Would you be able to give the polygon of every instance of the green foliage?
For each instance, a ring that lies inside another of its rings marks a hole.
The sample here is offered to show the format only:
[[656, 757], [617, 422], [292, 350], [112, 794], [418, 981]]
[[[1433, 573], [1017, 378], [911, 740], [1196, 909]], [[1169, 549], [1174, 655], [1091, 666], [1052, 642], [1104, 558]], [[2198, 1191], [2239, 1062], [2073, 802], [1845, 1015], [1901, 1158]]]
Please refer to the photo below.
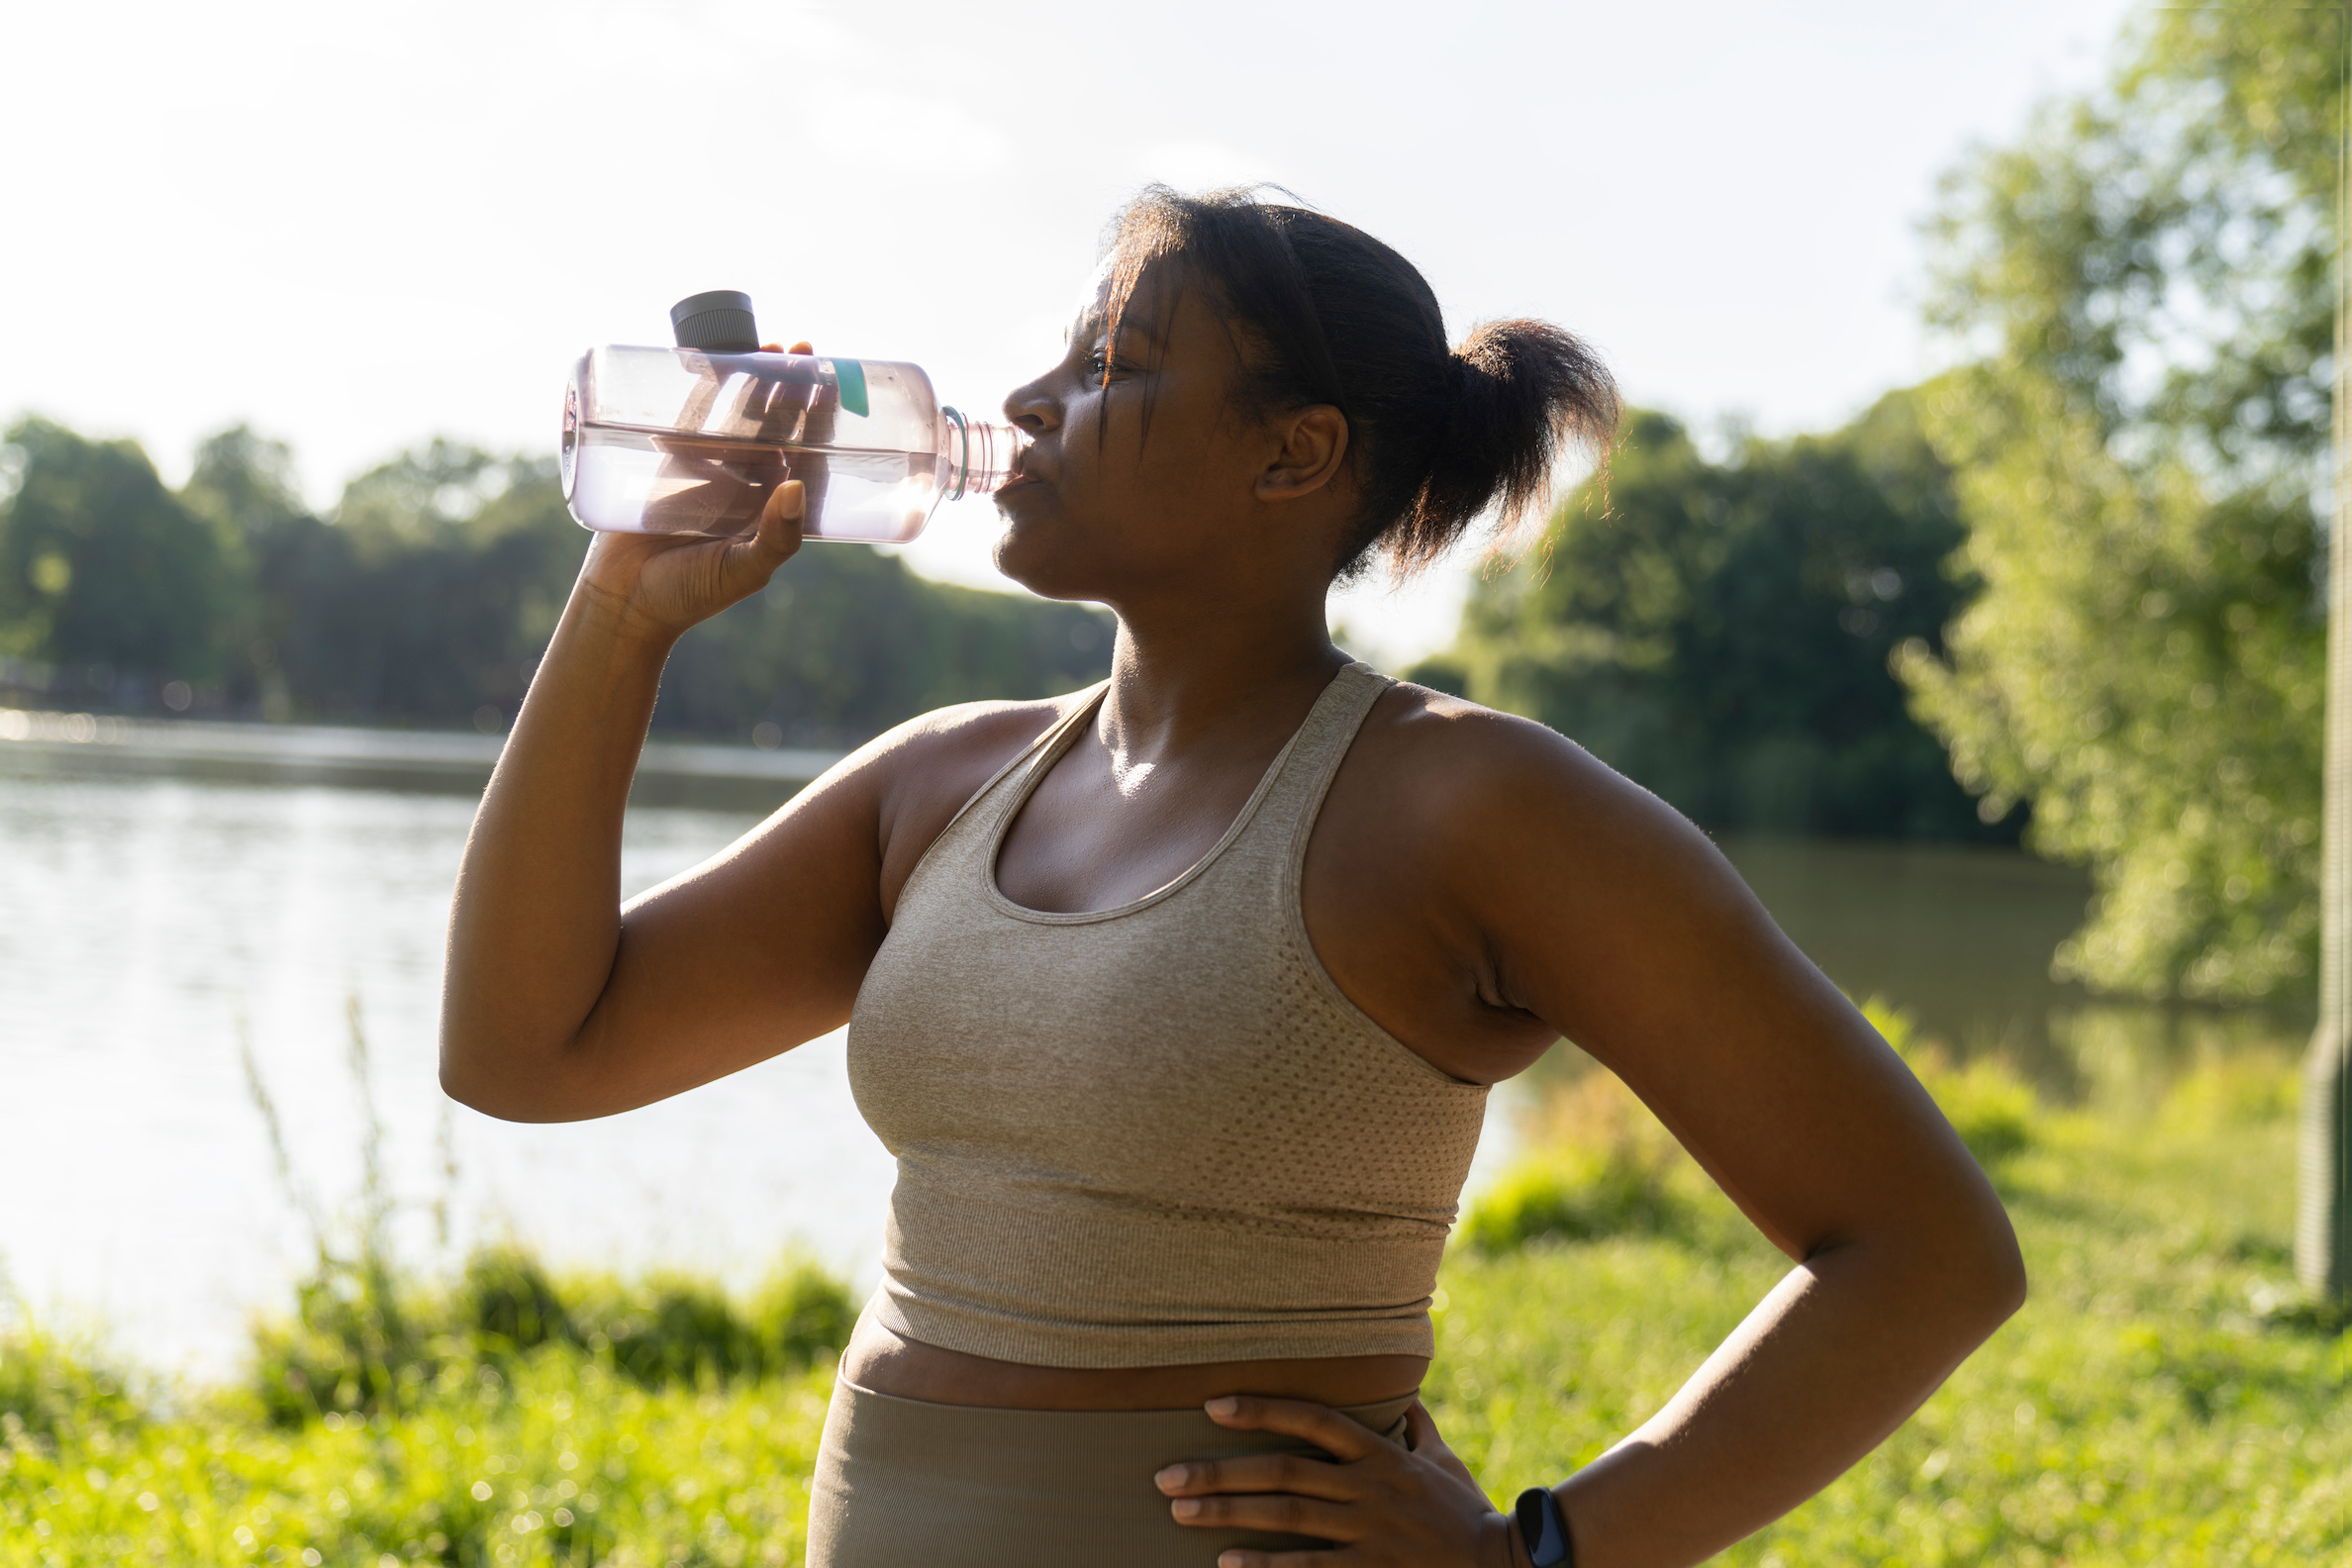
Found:
[[574, 1316], [589, 1346], [609, 1356], [618, 1370], [644, 1386], [657, 1387], [673, 1383], [693, 1385], [757, 1374], [763, 1365], [762, 1345], [723, 1291], [711, 1284], [685, 1275], [664, 1274], [627, 1285], [601, 1281], [574, 1304]]
[[750, 1327], [764, 1348], [770, 1371], [796, 1370], [846, 1347], [858, 1315], [858, 1304], [843, 1284], [814, 1259], [798, 1254], [788, 1254], [752, 1296], [746, 1312]]
[[567, 596], [586, 537], [565, 514], [550, 462], [497, 461], [478, 451], [436, 442], [422, 453], [408, 453], [350, 482], [334, 523], [302, 515], [279, 523], [253, 544], [259, 615], [248, 649], [250, 674], [235, 695], [258, 692], [271, 669], [282, 670], [295, 713], [312, 718], [467, 724], [482, 706], [511, 716]]
[[290, 527], [307, 514], [294, 478], [292, 449], [285, 443], [261, 438], [245, 425], [238, 425], [202, 441], [197, 447], [189, 481], [178, 494], [182, 503], [249, 549]]
[[263, 1322], [254, 1325], [254, 1393], [271, 1421], [281, 1426], [297, 1426], [329, 1413], [372, 1415], [409, 1409], [453, 1348], [428, 1328], [429, 1312], [420, 1301], [402, 1299], [407, 1286], [383, 1255], [371, 1250], [352, 1260], [323, 1256], [320, 1267], [297, 1286], [297, 1311], [290, 1322]]
[[1661, 1169], [1614, 1150], [1545, 1147], [1520, 1156], [1480, 1195], [1456, 1227], [1460, 1242], [1476, 1251], [1503, 1252], [1538, 1239], [1589, 1240], [1612, 1235], [1680, 1234], [1691, 1228], [1690, 1205], [1669, 1186]]
[[1457, 1242], [1476, 1251], [1498, 1253], [1538, 1241], [1581, 1241], [1616, 1235], [1667, 1235], [1694, 1245], [1735, 1244], [1748, 1233], [1744, 1223], [1646, 1106], [1614, 1074], [1571, 1047], [1564, 1047], [1555, 1069], [1564, 1075], [1550, 1084], [1537, 1115], [1521, 1116], [1524, 1148], [1472, 1202], [1455, 1228]]
[[576, 1329], [555, 1285], [535, 1255], [518, 1245], [508, 1244], [479, 1248], [467, 1260], [456, 1290], [455, 1315], [470, 1332], [478, 1353], [491, 1360], [576, 1337]]
[[1952, 778], [1939, 744], [1911, 718], [1888, 655], [1907, 639], [1933, 646], [1966, 586], [1946, 579], [1941, 565], [1962, 538], [1943, 470], [1923, 441], [1911, 400], [1897, 393], [1833, 436], [1748, 444], [1727, 464], [1707, 462], [1683, 428], [1661, 414], [1636, 412], [1625, 423], [1605, 509], [1591, 486], [1558, 510], [1538, 551], [1474, 591], [1456, 648], [1413, 673], [1416, 678], [1551, 724], [1711, 829], [1952, 838], [2014, 837], [2014, 828], [1987, 826]]
[[1985, 153], [1948, 183], [1939, 234], [1936, 318], [1974, 357], [1921, 397], [1930, 440], [1953, 469], [1970, 536], [1960, 558], [1985, 591], [1950, 630], [1945, 657], [1923, 642], [1898, 658], [1923, 720], [1948, 741], [1957, 774], [1993, 813], [2029, 801], [2035, 848], [2091, 864], [2101, 893], [2090, 922], [2056, 956], [2059, 974], [2129, 994], [2241, 1000], [2306, 984], [2314, 954], [2324, 628], [2313, 588], [2319, 541], [2312, 505], [2328, 432], [2338, 76], [2335, 13], [2217, 9], [2161, 13], [2139, 37], [2136, 57], [2109, 91], [2049, 108], [2018, 145]]
[[361, 1419], [414, 1412], [449, 1380], [512, 1367], [548, 1346], [588, 1357], [640, 1387], [715, 1387], [742, 1380], [793, 1376], [846, 1346], [857, 1307], [845, 1284], [804, 1255], [789, 1254], [762, 1288], [740, 1305], [708, 1279], [667, 1272], [630, 1281], [602, 1275], [555, 1278], [528, 1251], [506, 1243], [475, 1251], [452, 1286], [438, 1287], [399, 1273], [372, 1247], [351, 1260], [327, 1255], [316, 1273], [298, 1286], [294, 1317], [255, 1324], [251, 1392], [261, 1411], [279, 1427], [298, 1427], [330, 1415]]
[[109, 689], [127, 672], [149, 688], [175, 676], [201, 680], [219, 663], [218, 628], [226, 610], [233, 563], [217, 532], [169, 493], [136, 441], [90, 441], [49, 421], [28, 417], [5, 433], [12, 495], [0, 498], [0, 653], [102, 672], [81, 682]]
[[91, 1348], [62, 1342], [20, 1315], [19, 1320], [0, 1332], [0, 1426], [11, 1436], [27, 1431], [53, 1442], [81, 1428], [131, 1427], [145, 1417], [144, 1403], [127, 1378]]

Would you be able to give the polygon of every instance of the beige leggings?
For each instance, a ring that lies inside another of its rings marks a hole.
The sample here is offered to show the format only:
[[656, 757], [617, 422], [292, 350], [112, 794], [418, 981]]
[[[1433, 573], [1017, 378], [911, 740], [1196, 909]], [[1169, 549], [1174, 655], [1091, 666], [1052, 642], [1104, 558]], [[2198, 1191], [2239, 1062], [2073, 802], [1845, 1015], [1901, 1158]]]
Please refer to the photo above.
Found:
[[[881, 1395], [836, 1378], [813, 1480], [807, 1568], [1212, 1568], [1220, 1551], [1234, 1545], [1303, 1550], [1323, 1543], [1297, 1536], [1178, 1525], [1151, 1478], [1173, 1461], [1268, 1452], [1318, 1453], [1311, 1444], [1275, 1434], [1227, 1430], [1197, 1410], [1097, 1413], [1016, 1411], [941, 1405]], [[1402, 1445], [1410, 1397], [1340, 1412]]]

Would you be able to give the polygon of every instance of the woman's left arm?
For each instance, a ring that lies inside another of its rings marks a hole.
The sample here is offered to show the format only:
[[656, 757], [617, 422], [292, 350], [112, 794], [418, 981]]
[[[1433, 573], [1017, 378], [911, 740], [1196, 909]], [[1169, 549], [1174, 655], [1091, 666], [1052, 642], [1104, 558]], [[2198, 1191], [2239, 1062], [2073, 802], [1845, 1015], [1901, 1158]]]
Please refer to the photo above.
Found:
[[[1570, 1525], [1578, 1568], [1674, 1568], [1702, 1561], [1813, 1496], [1892, 1432], [2022, 1302], [2026, 1281], [2013, 1233], [1991, 1186], [1918, 1082], [1835, 988], [1783, 935], [1718, 851], [1681, 816], [1548, 730], [1496, 714], [1450, 728], [1453, 757], [1414, 830], [1443, 834], [1450, 896], [1475, 919], [1505, 1001], [1543, 1020], [1617, 1072], [1795, 1266], [1665, 1407], [1608, 1452], [1554, 1489]], [[1348, 1500], [1351, 1546], [1335, 1562], [1388, 1563], [1380, 1542], [1425, 1507], [1387, 1487]], [[1481, 1548], [1467, 1539], [1459, 1562], [1494, 1561], [1491, 1534]], [[1227, 1566], [1278, 1559], [1233, 1553]]]
[[1917, 1080], [1830, 982], [1790, 943], [1715, 846], [1678, 814], [1548, 732], [1514, 723], [1481, 780], [1497, 809], [1475, 879], [1464, 884], [1494, 941], [1503, 990], [1617, 1072], [1795, 1266], [1656, 1416], [1555, 1490], [1573, 1532], [1579, 1568], [1664, 1568], [1699, 1562], [1812, 1497], [1893, 1432], [2023, 1301], [2027, 1281], [2013, 1231], [1991, 1185]]

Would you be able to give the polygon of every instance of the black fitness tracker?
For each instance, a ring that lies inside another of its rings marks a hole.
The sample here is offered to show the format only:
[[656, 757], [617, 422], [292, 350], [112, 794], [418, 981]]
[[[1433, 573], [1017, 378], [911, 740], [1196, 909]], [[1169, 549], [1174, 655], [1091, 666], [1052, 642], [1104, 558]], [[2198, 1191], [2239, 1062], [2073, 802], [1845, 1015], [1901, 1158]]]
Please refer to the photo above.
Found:
[[1555, 1496], [1548, 1488], [1534, 1487], [1526, 1490], [1518, 1499], [1515, 1511], [1517, 1525], [1536, 1568], [1574, 1568], [1574, 1553], [1566, 1522]]

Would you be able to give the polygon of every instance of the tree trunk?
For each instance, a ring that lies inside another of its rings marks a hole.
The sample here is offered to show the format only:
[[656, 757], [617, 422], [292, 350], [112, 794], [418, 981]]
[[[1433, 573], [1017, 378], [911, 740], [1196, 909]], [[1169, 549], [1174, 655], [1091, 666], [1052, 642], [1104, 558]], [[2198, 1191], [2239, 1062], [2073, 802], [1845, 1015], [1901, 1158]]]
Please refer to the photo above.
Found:
[[[2319, 1018], [2304, 1068], [2299, 1153], [2299, 1207], [2296, 1242], [2297, 1273], [2307, 1290], [2331, 1307], [2352, 1304], [2352, 1202], [2348, 1202], [2348, 1171], [2352, 1171], [2352, 265], [2346, 261], [2347, 237], [2352, 234], [2352, 93], [2339, 92], [2340, 142], [2333, 453], [2333, 515], [2328, 543], [2328, 628]], [[2352, 28], [2339, 11], [2339, 69], [2352, 87]]]

